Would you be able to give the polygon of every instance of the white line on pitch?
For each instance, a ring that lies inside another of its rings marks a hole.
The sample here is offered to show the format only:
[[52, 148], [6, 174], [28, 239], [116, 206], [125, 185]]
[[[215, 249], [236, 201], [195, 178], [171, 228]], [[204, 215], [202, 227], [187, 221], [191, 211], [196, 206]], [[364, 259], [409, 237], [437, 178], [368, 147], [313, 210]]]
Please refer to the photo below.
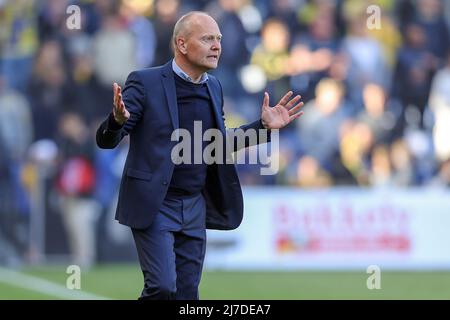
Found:
[[14, 271], [0, 267], [0, 282], [6, 283], [15, 287], [19, 287], [57, 297], [62, 299], [81, 300], [107, 300], [110, 298], [78, 290], [73, 290], [69, 289], [64, 286], [33, 276]]

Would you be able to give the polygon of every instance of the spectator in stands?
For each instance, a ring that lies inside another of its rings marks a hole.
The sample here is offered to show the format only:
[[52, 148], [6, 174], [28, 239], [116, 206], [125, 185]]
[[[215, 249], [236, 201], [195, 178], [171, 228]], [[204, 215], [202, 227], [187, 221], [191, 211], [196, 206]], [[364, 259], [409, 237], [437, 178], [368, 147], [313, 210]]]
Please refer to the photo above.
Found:
[[268, 81], [269, 91], [273, 95], [275, 99], [281, 98], [283, 94], [289, 87], [288, 71], [290, 36], [289, 30], [282, 20], [270, 19], [265, 22], [261, 32], [261, 43], [253, 50], [251, 58], [251, 63], [260, 67], [264, 72]]
[[156, 50], [155, 54], [154, 65], [160, 65], [166, 62], [171, 55], [172, 57], [172, 50], [170, 46], [170, 40], [172, 35], [172, 31], [175, 24], [178, 18], [179, 18], [180, 2], [179, 0], [155, 0], [155, 15], [153, 19], [154, 26], [156, 35]]
[[357, 119], [361, 122], [365, 123], [370, 127], [375, 139], [375, 143], [390, 143], [396, 132], [395, 130], [401, 113], [401, 106], [393, 100], [387, 100], [386, 93], [383, 87], [374, 83], [368, 83], [363, 90], [363, 95], [364, 109], [358, 114]]
[[374, 187], [385, 187], [391, 185], [391, 165], [389, 157], [389, 152], [388, 148], [384, 145], [376, 145], [373, 150], [371, 154], [371, 160], [369, 178], [369, 184]]
[[133, 34], [135, 42], [135, 56], [136, 66], [139, 68], [145, 68], [153, 65], [156, 46], [156, 37], [153, 24], [145, 15], [148, 9], [147, 7], [141, 8], [134, 2], [126, 1], [121, 3], [120, 11], [120, 15], [126, 22], [129, 31]]
[[[397, 65], [395, 73], [394, 84], [394, 95], [399, 98], [405, 110], [401, 119], [405, 123], [404, 113], [408, 107], [417, 109], [420, 113], [419, 123], [412, 123], [411, 125], [423, 127], [423, 117], [427, 103], [432, 76], [438, 65], [438, 61], [434, 55], [430, 52], [426, 45], [426, 35], [423, 28], [417, 24], [409, 24], [406, 28], [405, 43], [398, 53]], [[403, 127], [409, 124], [403, 123]]]
[[246, 40], [249, 34], [246, 30], [239, 14], [239, 10], [241, 10], [245, 3], [244, 1], [237, 1], [221, 0], [217, 2], [220, 10], [215, 18], [221, 29], [223, 36], [223, 42], [222, 44], [224, 49], [221, 58], [221, 68], [215, 70], [213, 74], [219, 78], [223, 84], [223, 89], [227, 96], [237, 100], [245, 94], [239, 76], [240, 68], [245, 65], [249, 58], [249, 53], [247, 49]]
[[[346, 80], [348, 97], [355, 106], [362, 106], [362, 92], [365, 85], [369, 83], [376, 83], [381, 85], [385, 84], [389, 84], [389, 74], [385, 57], [380, 43], [369, 35], [366, 23], [367, 17], [364, 11], [354, 16], [348, 17], [349, 30], [342, 42], [342, 49], [347, 58], [347, 69]], [[354, 115], [355, 115], [361, 110], [357, 110]]]
[[296, 185], [305, 188], [317, 188], [330, 187], [333, 182], [331, 176], [323, 169], [318, 161], [314, 157], [310, 156], [303, 156], [298, 160], [297, 167], [297, 172], [296, 176], [297, 178]]
[[298, 33], [290, 53], [289, 69], [289, 73], [292, 77], [291, 81], [293, 88], [302, 93], [305, 100], [308, 101], [313, 98], [316, 85], [322, 78], [331, 76], [330, 69], [334, 63], [340, 48], [340, 43], [336, 36], [336, 26], [334, 12], [325, 7], [319, 6], [312, 20], [309, 23], [307, 32], [302, 33]]
[[[14, 259], [16, 263], [22, 262], [28, 249], [29, 231], [30, 199], [24, 184], [22, 177], [24, 167], [27, 156], [27, 150], [33, 139], [33, 125], [30, 106], [25, 96], [20, 92], [6, 86], [6, 81], [0, 77], [0, 238], [3, 243], [2, 248], [8, 247], [11, 252], [10, 256], [5, 258], [8, 261]], [[0, 260], [3, 260], [1, 256], [2, 255], [0, 251]]]
[[344, 86], [339, 82], [331, 79], [323, 79], [318, 84], [316, 90], [316, 98], [307, 103], [304, 108], [306, 121], [297, 123], [298, 132], [299, 150], [301, 154], [309, 155], [315, 158], [320, 164], [326, 168], [330, 168], [333, 155], [337, 152], [339, 145], [339, 129], [345, 118]]
[[415, 174], [416, 168], [414, 167], [413, 158], [411, 152], [408, 145], [405, 140], [400, 138], [393, 142], [390, 147], [390, 159], [392, 166], [392, 175], [391, 177], [392, 185], [401, 187], [405, 187], [413, 185], [416, 183], [416, 178]]
[[60, 207], [64, 225], [66, 230], [72, 255], [73, 263], [85, 268], [91, 267], [96, 261], [96, 238], [95, 234], [96, 226], [96, 222], [100, 213], [100, 204], [92, 197], [95, 190], [95, 176], [93, 154], [94, 147], [90, 132], [80, 116], [74, 113], [65, 113], [61, 118], [59, 125], [59, 133], [57, 141], [60, 150], [58, 174], [56, 178], [56, 189], [60, 197]]
[[73, 103], [74, 99], [74, 92], [71, 90], [68, 78], [67, 66], [63, 57], [61, 42], [54, 40], [50, 40], [43, 43], [36, 58], [28, 94], [33, 97], [30, 101], [31, 103], [34, 127], [34, 136], [36, 140], [45, 139], [54, 139], [56, 136], [58, 119], [69, 105]]
[[0, 4], [0, 75], [3, 74], [4, 79], [8, 87], [19, 91], [25, 93], [31, 73], [33, 63], [33, 59], [38, 49], [39, 43], [37, 28], [37, 21], [35, 12], [37, 5], [37, 1], [31, 0], [22, 0], [18, 1], [7, 1]]
[[349, 172], [351, 176], [346, 175], [347, 182], [354, 181], [356, 184], [364, 186], [369, 185], [370, 157], [370, 152], [373, 146], [374, 136], [369, 126], [363, 123], [352, 120], [346, 120], [339, 129], [340, 140], [339, 147], [340, 162], [341, 162], [345, 172]]
[[450, 52], [447, 58], [447, 63], [444, 68], [438, 71], [433, 79], [429, 102], [429, 106], [434, 116], [433, 140], [434, 142], [435, 154], [438, 161], [444, 161], [450, 158], [450, 125], [449, 127], [450, 119]]
[[430, 180], [429, 185], [434, 186], [448, 188], [450, 187], [450, 159], [447, 160], [442, 162], [440, 165], [437, 175]]
[[443, 0], [417, 0], [416, 13], [413, 17], [412, 22], [422, 27], [425, 34], [425, 47], [433, 56], [440, 60], [444, 59], [449, 51], [450, 47], [450, 42], [449, 25], [444, 19]]

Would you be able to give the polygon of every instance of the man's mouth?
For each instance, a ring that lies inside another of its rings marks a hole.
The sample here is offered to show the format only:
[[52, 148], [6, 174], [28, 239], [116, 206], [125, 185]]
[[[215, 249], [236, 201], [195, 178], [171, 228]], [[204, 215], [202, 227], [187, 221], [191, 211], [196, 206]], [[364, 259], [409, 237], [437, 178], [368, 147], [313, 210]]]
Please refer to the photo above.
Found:
[[218, 55], [209, 55], [211, 56], [207, 56], [207, 58], [212, 58], [217, 60], [218, 59]]

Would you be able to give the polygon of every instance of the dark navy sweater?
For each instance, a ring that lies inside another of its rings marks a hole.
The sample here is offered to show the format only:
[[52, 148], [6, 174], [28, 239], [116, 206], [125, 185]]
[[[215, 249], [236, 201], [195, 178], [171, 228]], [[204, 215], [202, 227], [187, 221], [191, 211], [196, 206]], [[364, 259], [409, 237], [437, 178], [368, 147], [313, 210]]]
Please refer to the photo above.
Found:
[[[195, 137], [201, 141], [204, 133], [207, 129], [216, 127], [216, 122], [214, 116], [212, 103], [206, 83], [201, 84], [197, 84], [186, 81], [174, 73], [176, 89], [179, 120], [179, 127], [189, 131], [191, 138], [191, 151], [190, 164], [186, 163], [177, 164], [175, 166], [168, 193], [176, 196], [191, 195], [199, 193], [203, 188], [205, 183], [207, 171], [207, 164], [205, 164], [203, 157], [203, 151], [208, 142], [202, 142], [202, 155], [197, 155], [201, 160], [201, 164], [194, 164], [194, 125], [194, 121], [201, 121], [201, 137]], [[179, 155], [184, 155], [181, 151]]]

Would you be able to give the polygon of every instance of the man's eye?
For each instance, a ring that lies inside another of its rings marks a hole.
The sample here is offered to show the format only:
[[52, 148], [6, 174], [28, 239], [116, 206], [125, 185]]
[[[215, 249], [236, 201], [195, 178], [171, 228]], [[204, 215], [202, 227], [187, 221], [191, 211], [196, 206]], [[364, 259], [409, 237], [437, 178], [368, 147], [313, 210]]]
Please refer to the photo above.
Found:
[[221, 42], [222, 38], [223, 37], [218, 37], [211, 36], [207, 37], [204, 37], [200, 39], [204, 42], [210, 43], [215, 41], [213, 40], [217, 39], [218, 42]]

